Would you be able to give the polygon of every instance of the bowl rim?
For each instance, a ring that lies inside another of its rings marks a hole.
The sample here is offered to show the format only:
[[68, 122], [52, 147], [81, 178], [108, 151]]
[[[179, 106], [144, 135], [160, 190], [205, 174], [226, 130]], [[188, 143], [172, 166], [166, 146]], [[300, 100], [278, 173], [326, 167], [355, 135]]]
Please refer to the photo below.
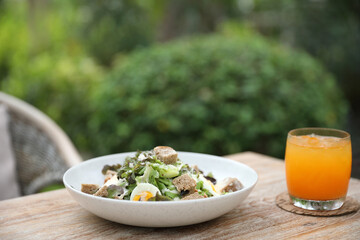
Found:
[[198, 199], [194, 199], [183, 201], [142, 201], [142, 202], [126, 200], [122, 200], [100, 197], [91, 195], [80, 191], [69, 184], [66, 179], [71, 172], [87, 164], [91, 164], [95, 161], [101, 161], [105, 159], [121, 155], [125, 155], [128, 156], [137, 152], [133, 151], [131, 152], [127, 152], [105, 155], [89, 159], [68, 169], [63, 176], [63, 183], [67, 189], [87, 198], [111, 203], [128, 204], [135, 206], [148, 206], [160, 206], [162, 207], [167, 206], [180, 205], [192, 203], [211, 202], [234, 197], [238, 195], [242, 195], [242, 193], [250, 190], [255, 187], [257, 183], [259, 178], [257, 173], [254, 169], [243, 163], [223, 157], [209, 154], [192, 152], [181, 151], [177, 151], [178, 153], [183, 154], [191, 154], [200, 155], [213, 158], [219, 158], [227, 162], [240, 165], [255, 176], [255, 181], [250, 185], [242, 189], [235, 192], [230, 193], [223, 195], [213, 197]]

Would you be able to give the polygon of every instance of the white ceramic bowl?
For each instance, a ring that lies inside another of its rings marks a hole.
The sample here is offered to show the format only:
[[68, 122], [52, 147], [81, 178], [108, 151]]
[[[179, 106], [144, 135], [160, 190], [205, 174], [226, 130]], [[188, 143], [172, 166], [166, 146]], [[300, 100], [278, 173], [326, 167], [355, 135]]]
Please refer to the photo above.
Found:
[[256, 184], [258, 177], [255, 171], [249, 167], [245, 165], [232, 160], [216, 156], [204, 154], [185, 152], [178, 152], [179, 159], [190, 165], [197, 165], [206, 174], [212, 172], [214, 176], [218, 181], [227, 177], [235, 177], [239, 179], [245, 187], [241, 190], [225, 195], [203, 199], [180, 201], [152, 202], [139, 202], [124, 200], [117, 200], [98, 197], [83, 193], [80, 191], [82, 183], [92, 183], [102, 185], [104, 178], [101, 171], [105, 164], [112, 164], [123, 163], [127, 156], [134, 156], [135, 152], [124, 153], [111, 155], [95, 158], [84, 162], [71, 168], [64, 174], [63, 181], [68, 191], [71, 195], [82, 207], [98, 216], [108, 220], [128, 225], [148, 227], [167, 227], [187, 225], [198, 223], [210, 220], [220, 216], [230, 211], [239, 205], [249, 194]]

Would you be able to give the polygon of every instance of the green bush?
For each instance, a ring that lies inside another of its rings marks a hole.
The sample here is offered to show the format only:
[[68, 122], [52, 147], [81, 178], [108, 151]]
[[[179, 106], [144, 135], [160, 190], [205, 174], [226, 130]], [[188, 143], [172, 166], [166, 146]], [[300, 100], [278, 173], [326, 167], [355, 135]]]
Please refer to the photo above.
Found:
[[238, 36], [216, 35], [191, 38], [153, 47], [135, 52], [119, 62], [117, 67], [111, 72], [93, 100], [95, 111], [89, 126], [92, 132], [93, 149], [95, 154], [104, 154], [141, 149], [149, 149], [156, 145], [169, 145], [178, 150], [204, 152], [222, 155], [247, 150], [261, 152], [280, 157], [283, 156], [287, 132], [291, 129], [306, 126], [341, 127], [347, 112], [347, 105], [332, 76], [316, 61], [304, 53], [282, 47], [251, 32], [243, 30]]

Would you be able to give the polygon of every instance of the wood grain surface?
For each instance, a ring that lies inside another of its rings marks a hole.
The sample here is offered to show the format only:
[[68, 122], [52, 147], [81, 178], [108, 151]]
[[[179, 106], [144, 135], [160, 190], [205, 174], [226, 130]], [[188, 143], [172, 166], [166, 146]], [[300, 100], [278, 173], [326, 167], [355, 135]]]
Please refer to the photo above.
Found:
[[[32, 195], [0, 202], [0, 239], [143, 239], [278, 239], [360, 239], [360, 212], [336, 217], [321, 217], [305, 216], [291, 213], [278, 208], [275, 203], [276, 196], [282, 192], [286, 191], [285, 168], [283, 161], [255, 153], [247, 152], [226, 157], [246, 164], [255, 169], [259, 176], [258, 182], [254, 190], [240, 206], [232, 211], [218, 218], [204, 223], [182, 227], [168, 228], [146, 228], [127, 226], [102, 219], [84, 210], [71, 197], [66, 190], [62, 190]], [[360, 202], [360, 181], [351, 178], [348, 195]]]

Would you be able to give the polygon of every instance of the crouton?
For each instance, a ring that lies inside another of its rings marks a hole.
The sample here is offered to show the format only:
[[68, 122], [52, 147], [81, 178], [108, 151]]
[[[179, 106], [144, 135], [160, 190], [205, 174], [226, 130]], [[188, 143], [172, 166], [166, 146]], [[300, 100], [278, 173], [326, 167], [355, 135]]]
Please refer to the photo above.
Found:
[[104, 183], [105, 183], [109, 180], [115, 175], [117, 174], [117, 172], [112, 170], [107, 170], [105, 176]]
[[195, 172], [196, 173], [201, 173], [201, 172], [197, 165], [193, 165], [192, 168]]
[[191, 177], [187, 174], [184, 174], [176, 178], [172, 181], [174, 185], [179, 192], [183, 191], [187, 191], [192, 192], [195, 190], [196, 185], [196, 181]]
[[94, 194], [100, 187], [99, 185], [95, 184], [82, 184], [81, 187], [81, 191], [88, 194]]
[[222, 180], [222, 181], [215, 185], [215, 188], [218, 193], [230, 192], [234, 192], [242, 189], [243, 187], [242, 183], [236, 178], [230, 178], [230, 177]]
[[202, 195], [201, 196], [198, 192], [194, 192], [192, 193], [187, 195], [180, 200], [186, 200], [197, 199], [201, 199], [206, 197]]
[[172, 164], [176, 162], [178, 158], [178, 154], [177, 153], [173, 148], [165, 146], [158, 146], [154, 148], [154, 152], [158, 159], [166, 164]]
[[95, 196], [106, 197], [108, 196], [108, 192], [107, 190], [108, 186], [104, 185], [93, 195]]

